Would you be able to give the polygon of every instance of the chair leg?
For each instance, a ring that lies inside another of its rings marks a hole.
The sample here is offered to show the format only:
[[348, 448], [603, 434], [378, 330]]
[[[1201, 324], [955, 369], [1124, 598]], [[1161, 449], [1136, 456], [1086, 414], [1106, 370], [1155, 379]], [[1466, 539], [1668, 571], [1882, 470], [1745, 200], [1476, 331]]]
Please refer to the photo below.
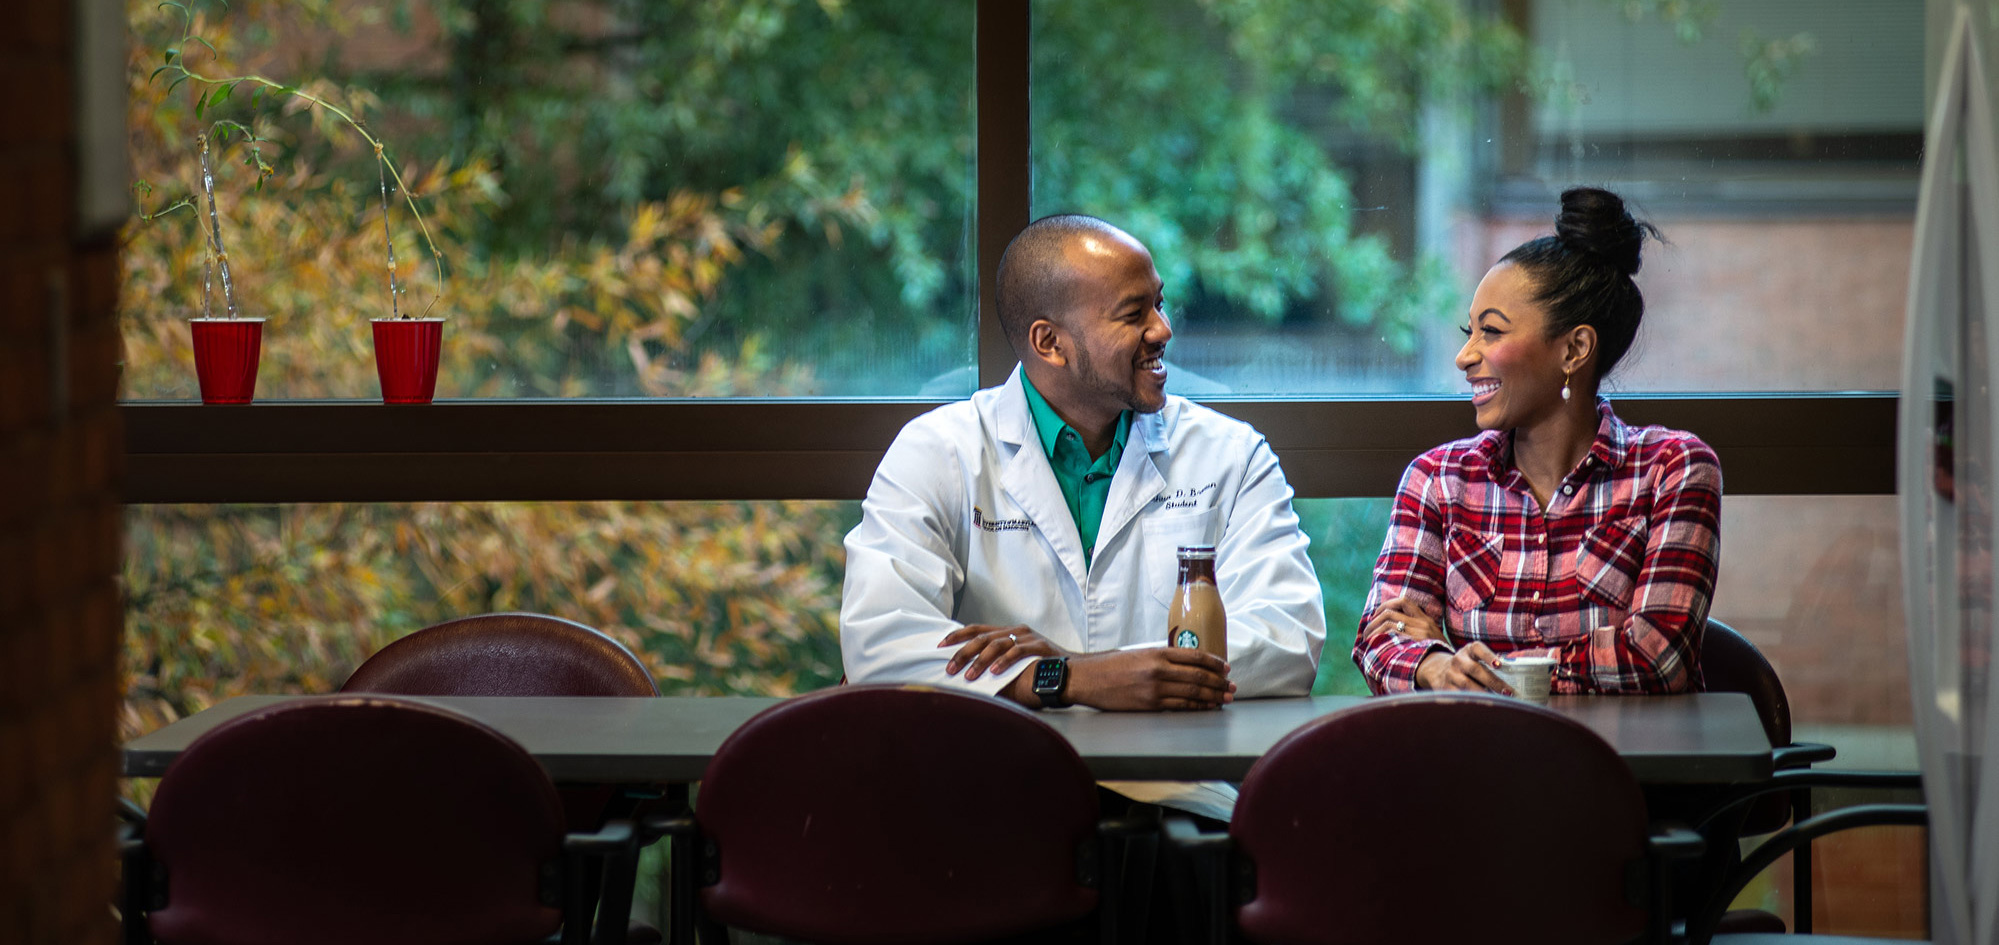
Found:
[[691, 816], [684, 814], [675, 817], [653, 818], [646, 822], [646, 836], [666, 838], [667, 862], [665, 872], [668, 917], [664, 936], [667, 945], [696, 945], [699, 916], [698, 893], [701, 884], [703, 865], [698, 851], [699, 835]]
[[122, 872], [121, 907], [124, 942], [128, 945], [152, 945], [153, 941], [146, 916], [151, 907], [154, 863], [141, 840], [131, 839], [124, 842]]
[[1097, 838], [1099, 867], [1098, 930], [1098, 945], [1120, 945], [1121, 915], [1125, 879], [1121, 848], [1125, 840], [1101, 835]]
[[[1810, 934], [1812, 930], [1813, 891], [1812, 887], [1813, 869], [1812, 844], [1808, 841], [1793, 851], [1793, 916], [1792, 931], [1797, 934]], [[1791, 791], [1791, 824], [1800, 824], [1812, 816], [1809, 789]]]
[[1205, 941], [1211, 945], [1225, 945], [1229, 940], [1229, 922], [1231, 901], [1233, 897], [1229, 874], [1229, 855], [1223, 851], [1214, 851], [1200, 857], [1199, 883], [1205, 894], [1201, 898], [1204, 905]]
[[636, 881], [638, 852], [635, 846], [606, 858], [602, 872], [601, 896], [598, 901], [594, 940], [595, 945], [625, 945], [629, 933], [631, 905]]

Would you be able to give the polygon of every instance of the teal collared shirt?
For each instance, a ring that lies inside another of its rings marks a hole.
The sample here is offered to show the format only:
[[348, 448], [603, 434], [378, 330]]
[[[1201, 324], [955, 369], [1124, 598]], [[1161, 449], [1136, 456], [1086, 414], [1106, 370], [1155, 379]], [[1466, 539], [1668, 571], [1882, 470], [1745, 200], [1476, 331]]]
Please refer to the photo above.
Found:
[[1023, 371], [1021, 378], [1029, 410], [1069, 512], [1077, 526], [1083, 547], [1086, 569], [1090, 564], [1113, 477], [1127, 442], [1131, 421], [1131, 410], [1121, 412], [1110, 447], [1092, 461], [1080, 435], [1054, 411]]

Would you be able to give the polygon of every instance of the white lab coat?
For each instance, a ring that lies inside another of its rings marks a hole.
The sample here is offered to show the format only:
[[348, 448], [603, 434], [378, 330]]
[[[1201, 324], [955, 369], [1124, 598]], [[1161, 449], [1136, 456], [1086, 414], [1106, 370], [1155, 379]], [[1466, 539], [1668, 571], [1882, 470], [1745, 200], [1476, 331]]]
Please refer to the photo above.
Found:
[[1086, 571], [1081, 541], [1034, 427], [1018, 367], [1006, 383], [929, 412], [906, 425], [883, 458], [867, 494], [861, 523], [846, 537], [847, 565], [840, 626], [844, 666], [851, 682], [917, 682], [993, 695], [1031, 663], [968, 683], [943, 671], [954, 648], [938, 648], [943, 636], [964, 624], [1027, 625], [1061, 647], [1085, 653], [1164, 643], [1167, 610], [1176, 585], [1178, 545], [1216, 543], [1217, 580], [1228, 618], [1228, 658], [1239, 697], [1305, 695], [1314, 680], [1325, 631], [1321, 592], [1291, 502], [1293, 494], [1264, 438], [1246, 424], [1172, 395], [1159, 413], [1136, 415], [1119, 465], [1113, 477], [1091, 564]]

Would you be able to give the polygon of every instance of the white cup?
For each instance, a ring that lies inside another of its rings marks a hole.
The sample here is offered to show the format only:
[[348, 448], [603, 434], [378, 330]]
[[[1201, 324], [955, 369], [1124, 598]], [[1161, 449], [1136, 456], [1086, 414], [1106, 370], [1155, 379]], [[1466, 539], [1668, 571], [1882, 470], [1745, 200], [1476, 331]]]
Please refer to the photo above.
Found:
[[1546, 704], [1550, 698], [1555, 659], [1547, 656], [1503, 657], [1494, 668], [1494, 672], [1513, 690], [1516, 697], [1535, 704]]

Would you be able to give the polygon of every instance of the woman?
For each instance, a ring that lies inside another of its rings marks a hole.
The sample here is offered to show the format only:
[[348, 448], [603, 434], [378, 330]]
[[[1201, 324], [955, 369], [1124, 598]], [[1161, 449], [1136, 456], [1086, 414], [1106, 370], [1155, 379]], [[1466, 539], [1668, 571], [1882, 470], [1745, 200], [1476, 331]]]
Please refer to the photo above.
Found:
[[1529, 241], [1509, 253], [1483, 277], [1472, 300], [1466, 342], [1455, 360], [1469, 382], [1480, 435], [1434, 448], [1414, 461], [1401, 480], [1353, 655], [1375, 692], [1439, 689], [1510, 691], [1491, 666], [1502, 656], [1553, 656], [1555, 692], [1693, 692], [1704, 688], [1697, 657], [1716, 572], [1721, 475], [1714, 453], [1691, 433], [1624, 424], [1596, 391], [1632, 344], [1644, 306], [1635, 282], [1642, 242], [1658, 230], [1631, 217], [1616, 194], [1585, 187], [1564, 192], [1555, 235]]

